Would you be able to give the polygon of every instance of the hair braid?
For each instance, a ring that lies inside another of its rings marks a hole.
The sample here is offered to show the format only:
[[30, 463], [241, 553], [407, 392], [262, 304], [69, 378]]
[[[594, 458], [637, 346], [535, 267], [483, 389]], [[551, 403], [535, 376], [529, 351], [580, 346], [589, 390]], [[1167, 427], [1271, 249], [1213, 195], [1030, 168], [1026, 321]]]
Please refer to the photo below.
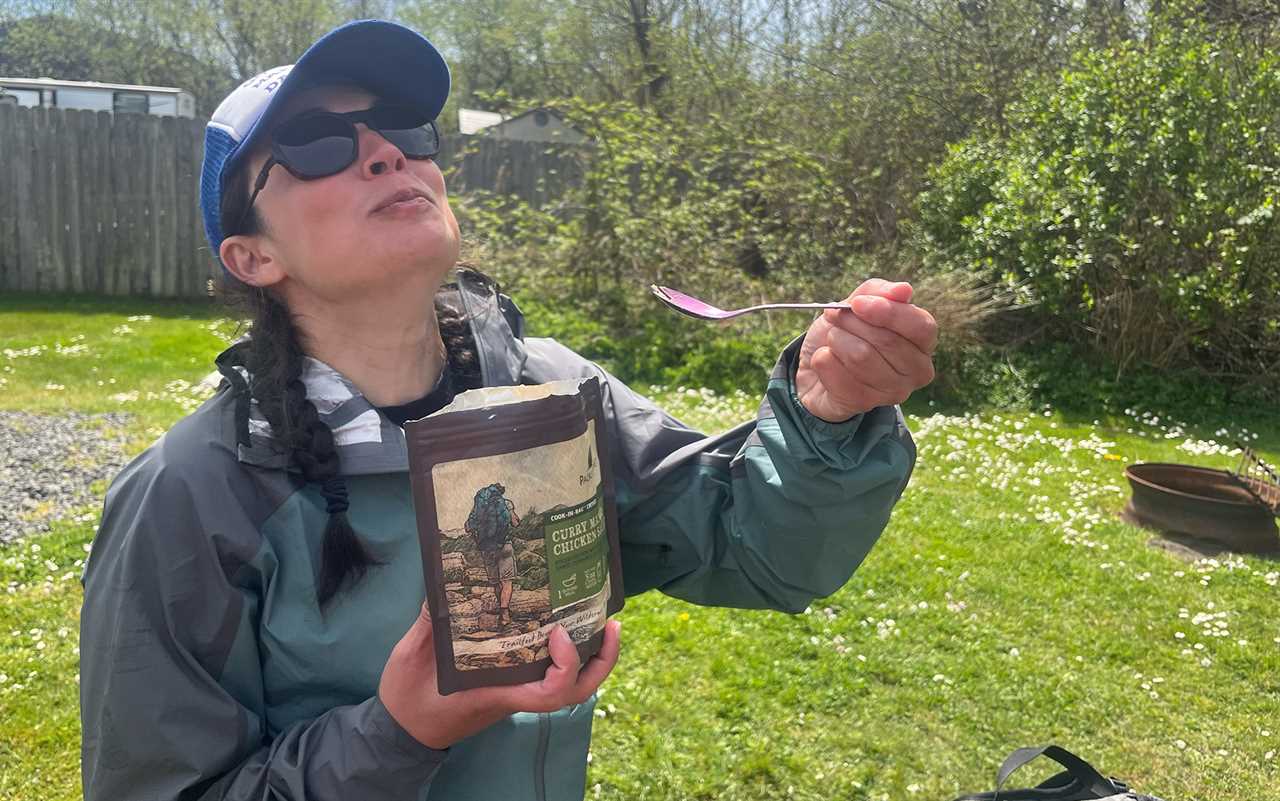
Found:
[[263, 293], [252, 331], [246, 364], [253, 378], [251, 390], [277, 439], [288, 449], [292, 463], [298, 466], [307, 482], [320, 483], [329, 518], [322, 539], [320, 571], [317, 580], [317, 601], [323, 608], [346, 584], [356, 585], [370, 568], [380, 564], [367, 549], [351, 526], [346, 513], [348, 506], [346, 485], [340, 474], [340, 462], [332, 432], [320, 418], [315, 405], [307, 398], [305, 385], [301, 379], [305, 357], [296, 328], [282, 303]]
[[471, 327], [462, 312], [437, 299], [435, 305], [438, 324], [447, 355], [448, 367], [455, 392], [477, 388], [483, 385], [476, 345]]

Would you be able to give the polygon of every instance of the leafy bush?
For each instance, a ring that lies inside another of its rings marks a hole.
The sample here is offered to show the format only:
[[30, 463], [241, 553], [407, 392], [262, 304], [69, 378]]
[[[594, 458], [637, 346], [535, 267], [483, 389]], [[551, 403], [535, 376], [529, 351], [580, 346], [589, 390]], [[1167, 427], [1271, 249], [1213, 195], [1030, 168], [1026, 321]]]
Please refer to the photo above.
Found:
[[1201, 371], [1190, 368], [1178, 370], [1157, 369], [1147, 365], [1136, 365], [1121, 376], [1107, 357], [1079, 345], [1046, 342], [1013, 348], [968, 345], [938, 353], [938, 379], [911, 401], [916, 405], [928, 402], [936, 409], [962, 411], [993, 409], [1036, 412], [1049, 407], [1070, 416], [1091, 419], [1104, 416], [1127, 417], [1126, 410], [1144, 410], [1196, 425], [1218, 425], [1227, 420], [1237, 424], [1274, 426], [1280, 415], [1264, 396], [1262, 388], [1206, 378]]
[[[715, 117], [698, 126], [656, 116], [628, 103], [598, 104], [566, 103], [565, 111], [597, 144], [583, 155], [585, 180], [548, 208], [536, 209], [510, 198], [471, 193], [453, 201], [462, 227], [474, 244], [468, 260], [494, 275], [530, 310], [531, 330], [553, 335], [633, 381], [757, 392], [785, 342], [807, 330], [809, 317], [793, 314], [744, 317], [725, 330], [676, 316], [649, 296], [650, 283], [671, 285], [725, 305], [747, 305], [765, 300], [841, 299], [867, 277], [913, 278], [918, 264], [885, 248], [878, 254], [867, 253], [838, 161], [813, 157], [775, 126], [754, 127], [749, 114], [735, 121]], [[963, 341], [991, 309], [969, 281], [936, 275], [917, 284], [917, 301], [934, 311], [951, 341]]]
[[467, 259], [498, 278], [528, 313], [531, 333], [554, 336], [630, 381], [759, 392], [783, 345], [809, 327], [807, 315], [750, 316], [723, 328], [682, 318], [659, 304], [647, 291], [651, 283], [674, 285], [724, 304], [743, 305], [767, 299], [843, 296], [866, 274], [865, 259], [836, 221], [841, 209], [819, 164], [783, 141], [761, 139], [745, 128], [717, 118], [697, 126], [659, 117], [628, 103], [591, 105], [567, 101], [565, 111], [597, 144], [585, 158], [585, 180], [548, 209], [534, 209], [516, 200], [473, 193], [456, 201], [458, 219], [474, 245]]
[[1274, 212], [1280, 190], [1280, 137], [1276, 128], [1280, 99], [1280, 60], [1266, 50], [1253, 53], [1227, 47], [1217, 33], [1184, 18], [1179, 25], [1157, 25], [1149, 41], [1125, 43], [1106, 51], [1083, 51], [1057, 83], [1040, 86], [1010, 110], [1011, 135], [980, 135], [958, 146], [932, 174], [932, 186], [919, 200], [923, 246], [936, 266], [970, 270], [1015, 288], [1043, 314], [1047, 336], [1087, 344], [1124, 370], [1142, 362], [1158, 368], [1191, 366], [1231, 381], [1263, 381], [1274, 393], [1280, 386], [1275, 370], [1280, 347], [1280, 271], [1275, 269], [1280, 239]]
[[550, 336], [600, 364], [629, 383], [710, 388], [721, 394], [739, 390], [754, 394], [761, 393], [780, 352], [792, 337], [802, 334], [807, 326], [807, 317], [773, 335], [768, 330], [746, 333], [677, 318], [664, 309], [638, 319], [637, 325], [619, 335], [611, 334], [597, 317], [575, 304], [561, 304], [536, 291], [517, 297], [527, 319], [529, 336]]
[[629, 103], [566, 105], [566, 114], [597, 143], [582, 186], [567, 201], [580, 211], [572, 220], [571, 246], [565, 253], [569, 272], [591, 283], [591, 290], [663, 283], [690, 287], [733, 303], [759, 299], [761, 292], [804, 292], [845, 283], [860, 271], [863, 250], [848, 200], [831, 161], [817, 157], [788, 137], [762, 108], [694, 121], [662, 116]]

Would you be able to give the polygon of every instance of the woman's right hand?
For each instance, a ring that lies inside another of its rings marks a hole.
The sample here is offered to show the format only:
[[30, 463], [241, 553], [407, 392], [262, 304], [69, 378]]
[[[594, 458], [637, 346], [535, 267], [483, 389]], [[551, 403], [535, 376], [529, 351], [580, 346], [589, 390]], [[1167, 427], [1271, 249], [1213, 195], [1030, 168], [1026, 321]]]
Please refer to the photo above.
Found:
[[616, 665], [619, 652], [620, 624], [612, 619], [605, 624], [603, 646], [584, 666], [567, 632], [559, 625], [550, 633], [548, 645], [552, 662], [543, 679], [514, 686], [486, 687], [459, 691], [443, 697], [438, 691], [433, 630], [428, 607], [424, 602], [417, 620], [394, 648], [383, 670], [378, 691], [379, 698], [395, 720], [418, 741], [431, 748], [442, 750], [517, 712], [551, 712], [569, 705], [586, 702]]

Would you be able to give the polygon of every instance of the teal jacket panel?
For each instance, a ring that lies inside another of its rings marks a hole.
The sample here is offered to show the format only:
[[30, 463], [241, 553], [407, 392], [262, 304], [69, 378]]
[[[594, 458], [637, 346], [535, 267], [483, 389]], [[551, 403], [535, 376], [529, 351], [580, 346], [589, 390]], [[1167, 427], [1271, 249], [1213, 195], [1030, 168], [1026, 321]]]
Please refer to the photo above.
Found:
[[[351, 522], [382, 563], [320, 613], [314, 597], [325, 501], [295, 473], [245, 389], [247, 375], [228, 369], [219, 393], [130, 464], [112, 484], [86, 570], [81, 630], [82, 773], [86, 799], [288, 799], [292, 801], [340, 799], [582, 799], [594, 701], [546, 715], [518, 714], [443, 752], [424, 747], [401, 729], [375, 696], [380, 675], [391, 650], [417, 615], [425, 595], [403, 431], [376, 411], [342, 375], [311, 359], [302, 380], [335, 439], [348, 485]], [[625, 588], [630, 595], [654, 588], [697, 603], [796, 611], [844, 583], [878, 538], [911, 471], [915, 451], [898, 410], [884, 407], [835, 426], [809, 416], [793, 395], [797, 341], [782, 354], [755, 419], [714, 438], [689, 429], [586, 359], [549, 339], [524, 338], [519, 310], [491, 286], [464, 273], [451, 300], [469, 315], [487, 386], [599, 375], [605, 390], [606, 431], [618, 492]]]

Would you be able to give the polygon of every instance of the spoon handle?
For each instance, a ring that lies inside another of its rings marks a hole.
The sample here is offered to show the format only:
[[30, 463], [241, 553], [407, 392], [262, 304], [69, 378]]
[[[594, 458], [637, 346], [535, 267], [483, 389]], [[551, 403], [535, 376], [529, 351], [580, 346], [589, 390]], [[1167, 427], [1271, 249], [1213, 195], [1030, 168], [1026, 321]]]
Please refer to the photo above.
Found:
[[781, 309], [846, 309], [850, 308], [849, 304], [845, 302], [818, 302], [810, 303], [788, 302], [779, 302], [775, 303], [767, 303], [741, 309], [736, 311], [743, 312], [760, 310]]

